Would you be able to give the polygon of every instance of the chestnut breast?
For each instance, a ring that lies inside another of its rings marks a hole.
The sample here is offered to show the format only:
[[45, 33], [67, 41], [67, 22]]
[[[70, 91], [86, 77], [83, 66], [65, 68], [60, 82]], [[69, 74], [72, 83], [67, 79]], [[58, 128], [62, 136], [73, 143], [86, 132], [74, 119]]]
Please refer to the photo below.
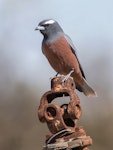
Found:
[[76, 58], [76, 57], [72, 51], [70, 46], [64, 36], [62, 36], [54, 41], [47, 43], [48, 44], [43, 43], [42, 46], [42, 50], [44, 54], [47, 58], [50, 64], [54, 69], [55, 71], [65, 75], [69, 73], [72, 68], [74, 68], [75, 72], [75, 73], [79, 74], [80, 73], [81, 75], [78, 62]]

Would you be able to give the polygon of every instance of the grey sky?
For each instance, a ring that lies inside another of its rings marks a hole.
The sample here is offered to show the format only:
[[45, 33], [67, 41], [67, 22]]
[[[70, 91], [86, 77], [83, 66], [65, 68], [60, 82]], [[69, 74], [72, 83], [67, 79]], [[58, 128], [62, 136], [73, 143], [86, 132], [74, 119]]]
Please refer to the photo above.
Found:
[[[0, 0], [0, 30], [1, 28], [0, 37], [0, 43], [1, 47], [0, 51], [2, 59], [1, 58], [2, 63], [1, 68], [4, 63], [6, 63], [7, 68], [11, 68], [13, 75], [15, 75], [17, 80], [25, 79], [23, 80], [28, 80], [35, 77], [39, 75], [41, 80], [45, 81], [51, 76], [53, 76], [55, 72], [51, 68], [47, 62], [41, 51], [41, 46], [42, 36], [39, 32], [35, 32], [34, 30], [38, 23], [42, 20], [48, 18], [52, 18], [57, 20], [60, 24], [64, 30], [72, 39], [74, 44], [77, 49], [77, 51], [81, 64], [83, 64], [83, 68], [87, 71], [87, 66], [93, 64], [91, 63], [100, 57], [101, 59], [101, 55], [105, 55], [108, 60], [111, 60], [113, 55], [113, 10], [112, 8], [113, 4], [113, 0], [94, 0], [96, 1], [87, 0], [83, 1], [79, 0], [55, 0], [57, 1], [49, 0], [32, 0], [34, 1], [26, 0], [19, 0], [21, 1], [13, 0]], [[39, 72], [43, 72], [43, 75], [40, 76]]]

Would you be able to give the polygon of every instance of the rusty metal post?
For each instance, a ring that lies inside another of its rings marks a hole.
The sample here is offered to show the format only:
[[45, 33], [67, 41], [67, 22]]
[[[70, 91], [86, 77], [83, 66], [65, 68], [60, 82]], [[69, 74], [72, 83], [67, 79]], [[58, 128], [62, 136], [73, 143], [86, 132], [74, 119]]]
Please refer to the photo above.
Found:
[[[55, 150], [59, 149], [66, 150], [88, 150], [88, 148], [86, 148], [92, 144], [92, 139], [88, 136], [86, 136], [85, 130], [77, 125], [78, 120], [80, 117], [82, 112], [80, 104], [80, 101], [75, 91], [75, 84], [72, 78], [71, 77], [66, 80], [66, 81], [62, 83], [62, 81], [64, 78], [64, 76], [59, 76], [61, 77], [56, 77], [51, 80], [51, 90], [47, 92], [42, 96], [38, 110], [38, 116], [40, 121], [42, 122], [46, 122], [49, 129], [51, 133], [48, 135], [46, 135], [46, 139], [44, 148], [42, 149], [45, 150]], [[52, 103], [53, 100], [58, 97], [66, 97], [64, 96], [69, 96], [70, 100], [68, 104], [65, 104], [65, 100], [64, 99], [64, 103], [61, 107], [57, 104]]]

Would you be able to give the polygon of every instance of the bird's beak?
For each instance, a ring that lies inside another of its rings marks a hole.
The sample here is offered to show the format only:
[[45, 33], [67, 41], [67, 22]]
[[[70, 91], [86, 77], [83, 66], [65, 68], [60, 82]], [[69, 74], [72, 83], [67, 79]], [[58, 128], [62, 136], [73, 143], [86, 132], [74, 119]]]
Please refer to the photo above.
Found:
[[43, 26], [38, 26], [34, 29], [37, 30], [45, 30], [45, 27]]

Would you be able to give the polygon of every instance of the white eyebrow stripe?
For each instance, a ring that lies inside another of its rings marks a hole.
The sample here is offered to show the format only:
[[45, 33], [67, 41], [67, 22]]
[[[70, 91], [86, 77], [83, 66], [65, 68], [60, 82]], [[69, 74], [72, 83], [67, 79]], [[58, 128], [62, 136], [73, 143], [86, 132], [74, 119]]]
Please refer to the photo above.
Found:
[[49, 20], [44, 23], [45, 24], [52, 24], [56, 22], [53, 20]]

